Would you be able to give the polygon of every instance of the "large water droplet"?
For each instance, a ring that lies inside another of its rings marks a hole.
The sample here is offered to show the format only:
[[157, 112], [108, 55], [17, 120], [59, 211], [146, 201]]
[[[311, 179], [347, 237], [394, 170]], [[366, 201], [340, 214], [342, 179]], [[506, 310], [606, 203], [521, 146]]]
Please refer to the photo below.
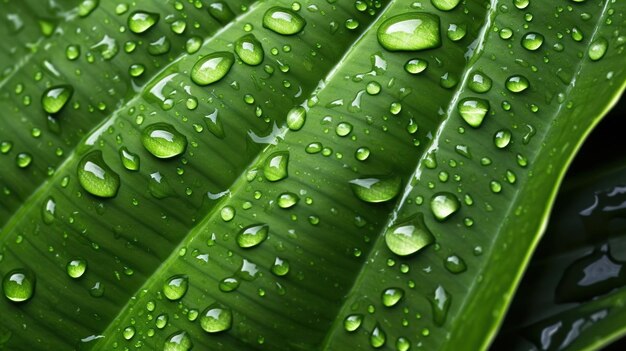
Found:
[[459, 210], [461, 204], [457, 197], [453, 194], [449, 192], [441, 192], [433, 195], [430, 203], [430, 207], [433, 214], [437, 220], [441, 221], [445, 220]]
[[224, 78], [231, 68], [235, 60], [233, 53], [222, 51], [218, 51], [204, 56], [195, 63], [191, 71], [191, 78], [193, 82], [201, 86], [205, 86], [216, 82]]
[[542, 45], [544, 41], [544, 37], [541, 34], [533, 32], [529, 32], [523, 36], [521, 44], [522, 44], [522, 46], [528, 50], [533, 51], [538, 50]]
[[609, 43], [608, 42], [604, 37], [599, 37], [599, 38], [592, 42], [589, 47], [588, 51], [588, 55], [591, 60], [593, 61], [597, 61], [601, 59], [605, 54], [608, 48]]
[[66, 266], [66, 271], [69, 277], [74, 278], [72, 279], [77, 279], [83, 276], [86, 271], [87, 267], [87, 261], [84, 259], [80, 258], [76, 258], [69, 261]]
[[404, 295], [404, 291], [400, 288], [388, 288], [383, 291], [382, 296], [382, 302], [384, 306], [388, 307], [392, 307], [396, 305], [402, 298]]
[[390, 51], [414, 51], [435, 48], [441, 45], [440, 20], [438, 16], [431, 14], [420, 12], [412, 12], [395, 16], [388, 19], [382, 23], [377, 32], [377, 37], [381, 46]]
[[72, 96], [74, 91], [72, 85], [58, 85], [60, 86], [55, 86], [48, 89], [43, 93], [41, 101], [44, 111], [50, 114], [55, 114], [59, 112], [67, 103]]
[[281, 35], [293, 35], [302, 31], [306, 24], [306, 21], [298, 14], [287, 8], [279, 7], [272, 7], [266, 11], [263, 17], [263, 27], [267, 28]]
[[128, 19], [128, 27], [132, 33], [140, 34], [143, 33], [152, 27], [158, 22], [159, 18], [159, 14], [143, 11], [136, 11], [131, 14]]
[[243, 228], [238, 234], [236, 239], [239, 246], [243, 248], [249, 248], [254, 247], [262, 243], [267, 238], [269, 231], [269, 226], [266, 224], [256, 224]]
[[265, 161], [263, 171], [266, 179], [273, 182], [281, 180], [288, 176], [288, 169], [289, 153], [285, 151], [281, 151], [271, 154]]
[[112, 170], [104, 161], [101, 151], [96, 150], [89, 153], [82, 158], [78, 165], [77, 172], [80, 185], [89, 193], [96, 196], [106, 198], [111, 198], [116, 196], [120, 185], [120, 180], [119, 175]]
[[435, 325], [442, 326], [445, 322], [447, 315], [451, 302], [452, 297], [440, 284], [435, 290], [432, 296], [428, 297], [432, 307], [433, 318]]
[[2, 285], [5, 297], [11, 301], [16, 302], [23, 302], [28, 300], [33, 296], [35, 288], [35, 275], [30, 270], [24, 269], [15, 269], [6, 274], [3, 280], [3, 284]]
[[261, 42], [257, 40], [255, 36], [251, 34], [247, 34], [238, 39], [235, 43], [235, 51], [239, 58], [245, 63], [249, 65], [254, 66], [261, 64], [264, 58], [264, 53], [263, 48]]
[[502, 149], [508, 146], [510, 143], [512, 136], [512, 134], [510, 130], [506, 129], [502, 129], [502, 130], [497, 131], [494, 136], [494, 143], [496, 147]]
[[187, 291], [188, 287], [188, 280], [187, 276], [181, 275], [176, 275], [171, 277], [164, 283], [163, 288], [163, 293], [167, 299], [173, 301], [181, 299]]
[[434, 242], [434, 237], [430, 231], [425, 225], [422, 213], [419, 213], [408, 220], [394, 225], [386, 230], [385, 235], [385, 241], [389, 249], [395, 254], [401, 256], [405, 256], [413, 254]]
[[179, 330], [168, 336], [165, 341], [163, 348], [163, 351], [188, 351], [192, 349], [193, 345], [191, 339], [187, 333]]
[[366, 202], [375, 203], [390, 201], [397, 196], [400, 191], [402, 181], [399, 176], [391, 175], [393, 176], [375, 176], [364, 178], [360, 178], [349, 181], [353, 192], [358, 198]]
[[431, 4], [436, 8], [439, 10], [444, 11], [450, 11], [454, 9], [460, 2], [460, 0], [431, 0]]
[[457, 106], [458, 111], [462, 118], [472, 127], [477, 128], [481, 125], [485, 117], [489, 110], [490, 106], [488, 101], [483, 99], [475, 98], [466, 98], [461, 100]]
[[204, 310], [200, 318], [200, 324], [203, 330], [209, 333], [216, 333], [225, 331], [231, 328], [232, 322], [232, 313], [230, 309], [217, 303], [215, 303]]
[[291, 109], [287, 115], [286, 122], [289, 129], [295, 131], [300, 130], [303, 126], [306, 120], [306, 110], [303, 106], [298, 106]]
[[363, 319], [363, 315], [359, 314], [352, 314], [347, 316], [344, 320], [344, 329], [349, 332], [353, 332], [357, 330], [361, 326]]
[[165, 123], [156, 123], [150, 125], [143, 130], [141, 140], [144, 147], [153, 155], [158, 158], [171, 158], [184, 153], [187, 147], [187, 138], [176, 130], [172, 125]]

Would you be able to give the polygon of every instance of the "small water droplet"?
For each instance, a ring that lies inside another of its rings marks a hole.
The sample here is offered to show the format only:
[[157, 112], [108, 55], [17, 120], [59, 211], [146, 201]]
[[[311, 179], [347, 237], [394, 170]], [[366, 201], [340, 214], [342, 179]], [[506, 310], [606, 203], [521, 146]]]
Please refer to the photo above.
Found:
[[139, 170], [140, 160], [138, 155], [130, 152], [126, 147], [122, 147], [119, 151], [120, 158], [125, 169], [129, 170], [130, 171], [137, 171]]
[[381, 326], [377, 323], [370, 335], [370, 345], [375, 348], [379, 348], [385, 345], [386, 341], [386, 334], [383, 330]]
[[41, 215], [42, 213], [42, 219], [45, 224], [51, 224], [53, 223], [55, 219], [56, 206], [56, 202], [53, 197], [48, 197], [48, 199], [47, 200], [43, 202], [42, 210]]
[[219, 287], [220, 291], [225, 292], [230, 292], [234, 291], [239, 287], [240, 283], [240, 281], [236, 278], [232, 277], [229, 277], [222, 279], [219, 284]]
[[208, 8], [209, 14], [219, 22], [222, 24], [225, 24], [231, 21], [235, 18], [235, 14], [231, 9], [226, 2], [222, 1], [215, 1], [210, 4]]
[[383, 291], [382, 296], [382, 302], [384, 306], [388, 307], [392, 307], [396, 305], [402, 298], [404, 295], [404, 291], [400, 288], [388, 288]]
[[494, 136], [494, 143], [497, 148], [502, 149], [508, 146], [510, 143], [512, 136], [512, 134], [510, 130], [506, 129], [501, 129], [496, 132]]
[[153, 155], [158, 158], [171, 158], [179, 155], [185, 152], [187, 147], [187, 138], [176, 130], [172, 125], [165, 123], [156, 123], [150, 125], [143, 130], [141, 140], [144, 147]]
[[201, 86], [205, 86], [216, 82], [224, 78], [231, 68], [235, 60], [234, 55], [229, 52], [223, 51], [218, 51], [204, 56], [195, 63], [191, 71], [191, 78], [193, 82]]
[[471, 74], [468, 86], [471, 90], [477, 93], [486, 93], [491, 89], [492, 85], [492, 79], [485, 74], [479, 71], [476, 71]]
[[231, 328], [232, 322], [232, 313], [230, 309], [220, 304], [215, 303], [205, 309], [202, 313], [200, 319], [200, 324], [203, 330], [209, 333], [216, 333], [225, 331]]
[[418, 12], [411, 12], [392, 17], [383, 22], [378, 29], [377, 34], [378, 41], [381, 46], [390, 51], [415, 51], [435, 48], [441, 45], [440, 25], [440, 21], [439, 17], [433, 14]]
[[365, 147], [359, 147], [355, 152], [355, 158], [360, 161], [364, 161], [368, 159], [370, 155], [370, 151], [369, 148]]
[[59, 112], [67, 103], [72, 96], [74, 90], [71, 85], [59, 85], [47, 89], [43, 94], [41, 100], [42, 106], [45, 112], [51, 114], [55, 114]]
[[363, 319], [363, 315], [361, 314], [352, 314], [347, 316], [344, 320], [344, 329], [348, 332], [353, 332], [359, 329], [362, 323]]
[[490, 106], [488, 101], [483, 99], [475, 98], [466, 98], [461, 100], [457, 106], [458, 111], [462, 118], [471, 126], [475, 128], [479, 128], [482, 123], [489, 110]]
[[296, 205], [299, 200], [299, 196], [294, 193], [290, 192], [287, 192], [280, 194], [277, 200], [277, 203], [280, 208], [287, 209], [292, 207]]
[[389, 201], [395, 198], [400, 191], [402, 182], [399, 176], [391, 175], [393, 176], [375, 176], [364, 178], [360, 178], [349, 181], [353, 193], [360, 199], [365, 202], [376, 203]]
[[151, 28], [158, 22], [159, 18], [159, 14], [150, 12], [142, 11], [134, 11], [128, 18], [128, 27], [131, 32], [138, 34], [144, 33]]
[[287, 125], [290, 130], [296, 131], [301, 129], [306, 121], [306, 110], [303, 106], [298, 106], [293, 108], [288, 112], [286, 120]]
[[271, 268], [271, 272], [276, 275], [279, 276], [283, 276], [287, 275], [290, 269], [290, 265], [288, 261], [279, 257], [276, 257], [274, 262]]
[[82, 158], [78, 165], [77, 172], [79, 182], [82, 187], [89, 193], [96, 196], [106, 198], [111, 198], [116, 196], [120, 186], [120, 176], [112, 170], [104, 161], [101, 151], [96, 150], [89, 153]]
[[67, 263], [66, 267], [66, 271], [69, 277], [74, 278], [72, 279], [77, 279], [83, 276], [86, 271], [87, 267], [87, 262], [85, 259], [79, 258], [74, 258]]
[[450, 272], [454, 274], [458, 274], [463, 272], [467, 270], [467, 266], [462, 258], [456, 255], [450, 255], [445, 259], [444, 264], [445, 268]]
[[434, 242], [434, 237], [428, 228], [426, 227], [422, 213], [418, 213], [410, 219], [394, 225], [387, 229], [385, 233], [385, 241], [388, 248], [395, 254], [401, 256], [407, 256], [415, 253]]
[[425, 60], [417, 58], [414, 58], [407, 61], [404, 66], [405, 71], [411, 74], [416, 75], [421, 73], [426, 70], [428, 66], [428, 62]]
[[16, 165], [20, 168], [25, 168], [29, 166], [32, 162], [33, 158], [32, 157], [29, 153], [24, 152], [20, 152], [16, 157]]
[[181, 275], [174, 275], [165, 282], [163, 286], [163, 293], [168, 300], [172, 301], [179, 300], [184, 296], [187, 291], [188, 287], [188, 280], [187, 276]]
[[257, 40], [255, 36], [251, 34], [247, 34], [238, 39], [235, 43], [235, 51], [239, 58], [245, 63], [249, 65], [254, 66], [261, 64], [264, 58], [264, 51], [261, 43]]
[[251, 248], [256, 246], [260, 244], [267, 239], [269, 231], [269, 226], [266, 224], [256, 224], [244, 228], [239, 232], [236, 239], [238, 244], [241, 248]]
[[336, 134], [341, 137], [348, 136], [346, 135], [350, 134], [353, 128], [353, 127], [350, 123], [346, 122], [342, 122], [338, 124], [335, 130]]
[[14, 269], [5, 275], [2, 285], [5, 297], [11, 301], [16, 302], [24, 302], [33, 297], [36, 281], [34, 273], [26, 269]]
[[544, 41], [544, 39], [543, 35], [533, 32], [529, 32], [523, 36], [521, 43], [524, 48], [531, 51], [535, 51], [539, 49], [542, 45]]
[[270, 181], [275, 182], [284, 179], [288, 176], [288, 169], [289, 153], [285, 151], [280, 151], [272, 154], [265, 160], [263, 171], [266, 179]]
[[444, 221], [459, 210], [461, 204], [457, 197], [453, 194], [449, 192], [440, 192], [435, 194], [434, 194], [431, 200], [430, 205], [431, 210], [436, 219], [440, 221]]
[[437, 326], [442, 326], [445, 322], [449, 308], [450, 308], [452, 297], [440, 284], [435, 290], [432, 296], [428, 297], [432, 307], [433, 318], [434, 322]]
[[514, 75], [507, 78], [507, 79], [505, 84], [507, 89], [510, 91], [514, 93], [519, 93], [524, 91], [528, 88], [530, 84], [528, 79], [525, 77], [521, 75]]
[[439, 10], [444, 11], [450, 11], [454, 9], [459, 4], [461, 0], [431, 0], [431, 4], [436, 8]]
[[588, 50], [588, 54], [589, 58], [593, 61], [597, 61], [603, 58], [608, 48], [609, 43], [608, 42], [604, 37], [600, 37], [591, 43]]
[[447, 34], [448, 38], [452, 41], [458, 41], [464, 38], [467, 32], [467, 26], [464, 24], [455, 24], [451, 23], [448, 27]]
[[263, 17], [263, 27], [264, 27], [282, 35], [294, 35], [302, 31], [306, 24], [305, 19], [295, 12], [290, 9], [282, 7], [272, 7], [266, 11]]
[[179, 330], [168, 336], [165, 341], [163, 348], [163, 351], [188, 351], [193, 348], [193, 344], [189, 335], [185, 332]]

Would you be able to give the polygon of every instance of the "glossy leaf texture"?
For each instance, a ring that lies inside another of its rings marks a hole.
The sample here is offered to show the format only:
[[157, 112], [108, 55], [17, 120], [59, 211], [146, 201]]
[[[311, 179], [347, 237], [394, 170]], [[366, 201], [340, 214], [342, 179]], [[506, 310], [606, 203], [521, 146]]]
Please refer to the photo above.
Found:
[[[0, 240], [0, 269], [6, 298], [0, 299], [0, 340], [7, 349], [114, 349], [214, 350], [479, 349], [489, 345], [540, 234], [563, 171], [588, 132], [610, 108], [624, 88], [624, 4], [612, 0], [561, 1], [554, 6], [532, 1], [431, 1], [286, 2], [140, 2], [121, 10], [116, 2], [103, 2], [84, 18], [61, 23], [68, 28], [41, 42], [43, 47], [3, 79], [1, 106], [14, 115], [0, 126], [4, 220]], [[67, 44], [80, 43], [81, 60], [68, 61]], [[110, 50], [112, 40], [121, 46], [115, 55]]]

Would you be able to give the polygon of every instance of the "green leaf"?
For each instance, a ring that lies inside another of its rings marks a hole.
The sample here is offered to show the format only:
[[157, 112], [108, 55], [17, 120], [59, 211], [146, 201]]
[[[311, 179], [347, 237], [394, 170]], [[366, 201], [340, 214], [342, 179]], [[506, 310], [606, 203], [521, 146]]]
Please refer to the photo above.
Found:
[[[16, 116], [0, 126], [0, 140], [13, 143], [1, 158], [3, 228], [0, 237], [0, 274], [6, 279], [20, 269], [34, 274], [34, 296], [21, 304], [0, 298], [0, 340], [7, 349], [190, 349], [338, 350], [380, 348], [479, 349], [489, 345], [542, 230], [559, 181], [580, 143], [622, 92], [626, 78], [623, 57], [624, 4], [610, 1], [563, 2], [555, 8], [542, 3], [434, 0], [430, 2], [295, 3], [280, 1], [228, 5], [237, 16], [231, 19], [224, 3], [174, 2], [161, 5], [140, 1], [118, 16], [117, 5], [103, 2], [83, 20], [67, 21], [67, 29], [44, 41], [41, 57], [35, 54], [3, 83], [0, 107]], [[48, 88], [70, 84], [74, 93], [55, 116], [47, 117], [37, 102]], [[243, 37], [264, 50], [261, 65], [235, 52]], [[93, 54], [75, 62], [67, 59], [66, 46], [76, 42]], [[206, 39], [197, 52], [185, 52], [188, 32]], [[134, 52], [112, 52], [107, 38], [136, 47]], [[178, 19], [186, 21], [183, 37], [178, 37]], [[135, 62], [147, 67], [140, 79], [130, 77], [140, 71]], [[74, 268], [85, 261], [86, 269], [78, 278]], [[144, 21], [130, 32], [128, 19]], [[411, 239], [390, 242], [394, 233]], [[583, 39], [570, 38], [574, 27]]]

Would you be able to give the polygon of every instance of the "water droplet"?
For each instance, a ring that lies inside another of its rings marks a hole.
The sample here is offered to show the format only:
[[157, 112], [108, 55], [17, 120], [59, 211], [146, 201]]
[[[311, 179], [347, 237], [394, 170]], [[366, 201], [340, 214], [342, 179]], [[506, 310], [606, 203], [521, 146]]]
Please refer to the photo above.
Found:
[[405, 71], [409, 73], [414, 75], [419, 74], [426, 70], [428, 66], [428, 62], [425, 60], [417, 58], [414, 58], [407, 61], [404, 66]]
[[16, 163], [19, 168], [24, 168], [28, 167], [31, 163], [33, 158], [30, 154], [25, 152], [22, 152], [16, 155]]
[[515, 93], [519, 93], [525, 91], [529, 86], [529, 80], [525, 77], [521, 75], [515, 75], [508, 77], [505, 84], [507, 89], [512, 92]]
[[467, 26], [464, 24], [459, 24], [459, 25], [451, 23], [448, 27], [447, 34], [448, 38], [452, 41], [458, 41], [464, 38], [467, 32]]
[[385, 345], [386, 341], [386, 333], [383, 331], [382, 327], [378, 324], [377, 323], [375, 327], [372, 331], [370, 335], [370, 342], [371, 346], [375, 348], [379, 348]]
[[43, 93], [41, 100], [42, 106], [45, 112], [51, 114], [55, 114], [59, 112], [67, 103], [72, 96], [74, 91], [72, 85], [58, 85], [60, 86], [55, 86], [48, 89]]
[[384, 306], [388, 307], [392, 307], [396, 305], [402, 298], [404, 295], [404, 291], [400, 288], [388, 288], [383, 291], [382, 296], [382, 302]]
[[471, 90], [477, 93], [486, 93], [491, 89], [492, 85], [492, 79], [482, 72], [476, 71], [471, 74], [468, 86]]
[[187, 291], [188, 287], [188, 280], [187, 276], [181, 275], [174, 275], [165, 282], [163, 286], [163, 293], [168, 300], [172, 301], [179, 300], [184, 296]]
[[277, 200], [277, 203], [280, 208], [287, 209], [292, 207], [296, 205], [299, 200], [299, 196], [294, 193], [290, 192], [287, 192], [280, 194]]
[[141, 76], [145, 71], [145, 66], [142, 64], [131, 64], [129, 68], [129, 73], [132, 77], [136, 77], [134, 78]]
[[240, 283], [240, 281], [236, 278], [232, 277], [229, 277], [222, 279], [219, 284], [219, 287], [220, 291], [225, 292], [230, 292], [234, 291], [239, 287]]
[[222, 24], [225, 24], [231, 21], [235, 18], [235, 14], [227, 4], [226, 2], [222, 1], [215, 1], [210, 4], [208, 10], [209, 14], [219, 22]]
[[378, 95], [381, 91], [382, 87], [381, 86], [378, 82], [374, 81], [370, 81], [366, 86], [366, 90], [367, 94], [372, 95]]
[[191, 73], [191, 78], [193, 82], [201, 86], [205, 86], [216, 82], [224, 78], [231, 68], [235, 60], [234, 55], [228, 52], [222, 51], [218, 51], [204, 56], [197, 61], [192, 68]]
[[608, 48], [609, 43], [608, 43], [607, 39], [601, 37], [591, 43], [588, 50], [588, 54], [589, 58], [593, 61], [597, 61], [601, 59], [605, 54]]
[[385, 235], [385, 241], [388, 248], [395, 254], [401, 256], [407, 256], [415, 253], [434, 242], [434, 237], [428, 228], [426, 227], [422, 213], [418, 213], [410, 219], [394, 225], [386, 230]]
[[280, 151], [272, 154], [265, 160], [264, 167], [263, 171], [266, 179], [273, 182], [281, 180], [288, 176], [288, 169], [289, 153], [285, 151]]
[[571, 32], [571, 36], [573, 40], [579, 42], [583, 40], [584, 38], [584, 36], [581, 30], [577, 27], [573, 27]]
[[515, 7], [521, 10], [521, 9], [525, 9], [529, 5], [530, 1], [528, 0], [514, 0], [514, 3]]
[[479, 128], [482, 123], [489, 110], [490, 106], [488, 101], [483, 99], [475, 98], [466, 98], [461, 100], [457, 106], [458, 111], [462, 118], [471, 126], [475, 128]]
[[541, 34], [533, 32], [529, 32], [523, 36], [521, 44], [522, 44], [522, 46], [528, 50], [534, 51], [539, 49], [542, 45], [544, 41], [544, 37]]
[[127, 340], [131, 340], [134, 336], [136, 332], [135, 328], [131, 326], [129, 326], [125, 328], [124, 329], [122, 332], [122, 336]]
[[72, 279], [77, 279], [83, 276], [86, 271], [87, 267], [87, 262], [85, 259], [79, 258], [74, 258], [67, 263], [66, 267], [66, 271], [69, 277], [74, 278]]
[[431, 4], [436, 8], [439, 10], [444, 11], [450, 11], [454, 9], [460, 2], [460, 0], [431, 0]]
[[498, 131], [497, 131], [494, 136], [494, 143], [496, 147], [502, 149], [508, 146], [510, 143], [512, 136], [512, 134], [510, 130], [506, 129], [502, 129]]
[[223, 221], [228, 222], [232, 220], [235, 216], [236, 215], [236, 211], [234, 207], [230, 206], [224, 206], [220, 212], [220, 215]]
[[153, 155], [158, 158], [171, 158], [179, 155], [185, 152], [187, 147], [187, 138], [176, 130], [172, 125], [165, 123], [156, 123], [150, 125], [143, 130], [141, 140], [144, 147]]
[[188, 351], [193, 348], [193, 344], [189, 335], [185, 332], [179, 330], [168, 336], [165, 341], [163, 348], [163, 351]]
[[412, 12], [395, 16], [388, 19], [381, 24], [377, 32], [377, 36], [379, 44], [389, 51], [415, 51], [435, 48], [441, 45], [440, 28], [440, 21], [439, 17], [433, 14], [418, 12]]
[[338, 124], [335, 131], [337, 135], [342, 137], [346, 136], [352, 132], [353, 127], [350, 123], [346, 122], [342, 122]]
[[355, 152], [355, 158], [360, 161], [364, 161], [368, 159], [370, 155], [370, 151], [369, 148], [365, 147], [359, 147]]
[[159, 13], [154, 13], [142, 11], [136, 11], [131, 14], [128, 18], [128, 27], [132, 33], [140, 34], [145, 32], [152, 27], [157, 23], [159, 19]]
[[306, 24], [306, 20], [298, 14], [287, 8], [279, 7], [272, 7], [266, 11], [263, 17], [263, 27], [267, 28], [281, 35], [294, 35], [302, 31]]
[[24, 269], [15, 269], [5, 275], [2, 285], [5, 297], [11, 301], [16, 302], [24, 302], [30, 299], [34, 293], [36, 280], [34, 275], [30, 270]]
[[200, 319], [200, 324], [203, 330], [209, 333], [216, 333], [225, 331], [231, 328], [232, 322], [232, 313], [230, 309], [217, 303], [215, 303], [205, 309], [202, 313]]
[[389, 201], [395, 198], [400, 191], [402, 181], [399, 176], [374, 176], [366, 178], [360, 178], [349, 181], [353, 192], [358, 198], [365, 202], [376, 203]]
[[432, 307], [433, 317], [434, 323], [438, 326], [442, 326], [445, 322], [447, 315], [451, 302], [452, 297], [440, 284], [435, 290], [433, 295], [428, 298], [430, 302]]
[[280, 257], [276, 257], [274, 262], [271, 268], [271, 272], [276, 275], [279, 276], [284, 276], [288, 273], [290, 269], [290, 265], [288, 261], [281, 258]]
[[120, 158], [122, 162], [122, 164], [127, 170], [132, 171], [137, 171], [139, 170], [140, 160], [138, 155], [130, 152], [126, 147], [122, 147], [119, 151]]
[[251, 248], [256, 246], [260, 244], [267, 239], [269, 231], [269, 226], [266, 224], [256, 224], [244, 228], [239, 232], [236, 239], [238, 244], [241, 248]]
[[402, 337], [399, 337], [396, 342], [396, 350], [399, 351], [407, 351], [410, 349], [411, 345], [410, 341], [406, 338]]
[[349, 332], [353, 332], [357, 330], [358, 330], [362, 323], [363, 319], [363, 315], [359, 314], [352, 314], [347, 316], [344, 320], [344, 329]]
[[293, 108], [288, 112], [286, 120], [287, 125], [290, 130], [296, 131], [301, 129], [306, 121], [306, 110], [303, 106], [298, 106]]
[[249, 65], [254, 66], [261, 64], [264, 58], [264, 51], [261, 43], [257, 40], [255, 36], [251, 34], [247, 34], [238, 39], [235, 43], [235, 51], [239, 58], [245, 63]]
[[116, 196], [120, 185], [120, 180], [119, 175], [112, 170], [104, 161], [101, 151], [96, 150], [89, 153], [82, 158], [78, 165], [77, 172], [80, 185], [89, 193], [96, 196], [106, 198], [111, 198]]
[[445, 259], [444, 264], [445, 268], [450, 272], [454, 274], [458, 274], [463, 272], [467, 270], [467, 266], [462, 258], [456, 255], [450, 255]]
[[56, 206], [56, 202], [53, 197], [48, 197], [48, 199], [47, 200], [43, 202], [42, 210], [41, 215], [42, 213], [42, 219], [45, 224], [51, 224], [53, 223], [55, 219]]
[[157, 56], [166, 54], [170, 51], [171, 47], [171, 43], [169, 39], [165, 36], [162, 36], [149, 43], [148, 48], [148, 53], [154, 56]]
[[461, 204], [457, 197], [453, 194], [448, 192], [441, 192], [433, 195], [430, 203], [430, 207], [433, 214], [437, 220], [441, 221], [445, 220], [459, 210]]

